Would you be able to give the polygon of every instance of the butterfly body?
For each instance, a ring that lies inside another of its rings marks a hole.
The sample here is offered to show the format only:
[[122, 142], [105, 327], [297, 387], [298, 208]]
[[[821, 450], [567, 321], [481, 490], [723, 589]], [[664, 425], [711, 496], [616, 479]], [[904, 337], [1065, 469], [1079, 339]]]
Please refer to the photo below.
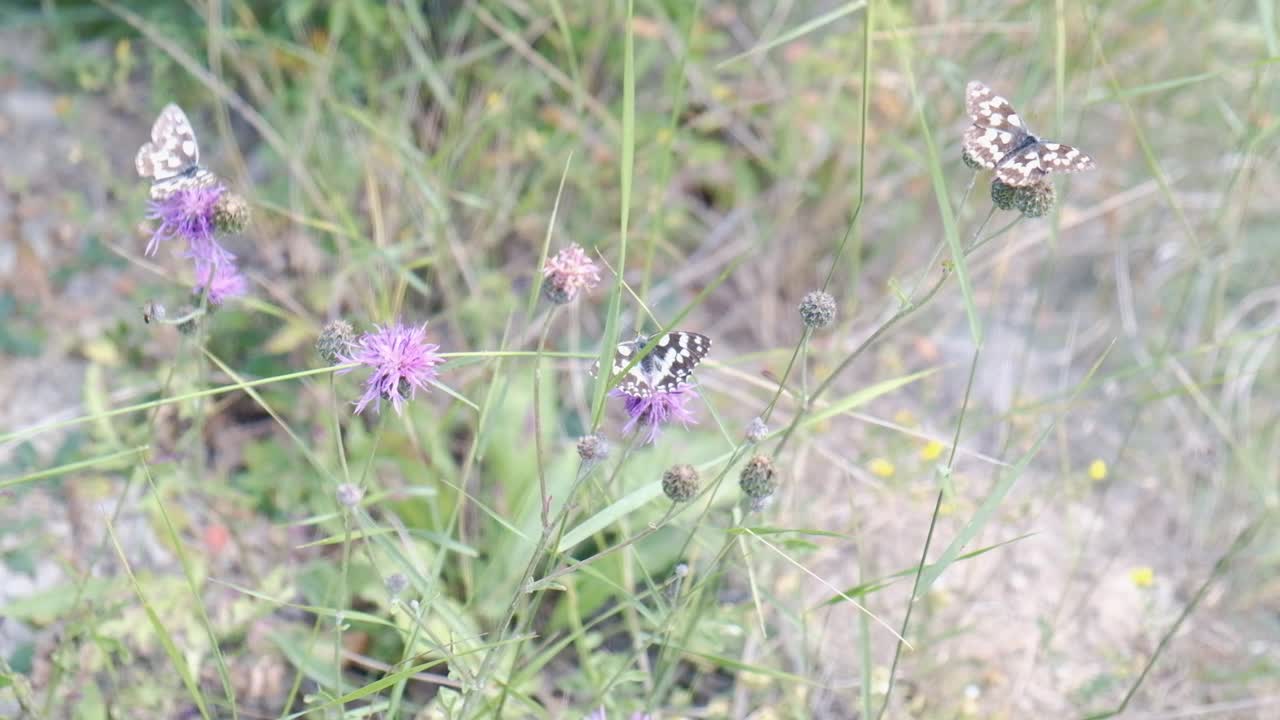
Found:
[[160, 112], [151, 129], [151, 140], [140, 147], [135, 157], [135, 166], [139, 176], [152, 179], [151, 196], [153, 200], [163, 200], [182, 190], [211, 186], [217, 182], [216, 175], [199, 165], [199, 147], [191, 124], [185, 113], [175, 104], [170, 103]]
[[1028, 130], [1007, 99], [997, 95], [983, 83], [974, 80], [968, 84], [966, 91], [966, 108], [973, 124], [966, 130], [964, 137], [964, 150], [981, 167], [993, 170], [997, 180], [1013, 186], [1024, 186], [1038, 183], [1051, 172], [1071, 173], [1095, 168], [1093, 159], [1075, 147], [1039, 138]]
[[672, 331], [661, 337], [650, 352], [632, 365], [633, 358], [648, 345], [652, 337], [638, 334], [635, 339], [617, 344], [611, 375], [623, 375], [617, 386], [618, 391], [632, 397], [643, 398], [657, 393], [672, 392], [678, 389], [709, 352], [711, 341], [707, 336], [697, 333], [682, 331]]

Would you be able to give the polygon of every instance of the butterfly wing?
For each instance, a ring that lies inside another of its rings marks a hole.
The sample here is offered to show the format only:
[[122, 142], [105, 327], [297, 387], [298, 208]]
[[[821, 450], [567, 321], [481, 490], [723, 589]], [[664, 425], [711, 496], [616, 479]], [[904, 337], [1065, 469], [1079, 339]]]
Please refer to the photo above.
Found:
[[[616, 387], [621, 392], [631, 397], [644, 398], [659, 392], [673, 392], [686, 380], [693, 370], [709, 352], [711, 340], [703, 334], [681, 331], [673, 331], [663, 336], [649, 354], [632, 364], [633, 358], [648, 344], [649, 339], [643, 337], [617, 344], [610, 375], [622, 376]], [[593, 365], [592, 374], [597, 375], [598, 366]]]
[[697, 333], [681, 331], [674, 331], [664, 336], [658, 343], [649, 358], [649, 372], [652, 386], [659, 392], [671, 392], [677, 390], [709, 352], [712, 341], [707, 336]]
[[989, 169], [995, 168], [1005, 157], [1027, 139], [1028, 132], [1020, 118], [1007, 99], [994, 93], [986, 84], [973, 80], [966, 87], [966, 109], [973, 123], [964, 133], [964, 149], [973, 160], [983, 167]]
[[[619, 343], [616, 348], [610, 376], [622, 376], [616, 386], [619, 391], [633, 397], [647, 397], [653, 393], [653, 387], [646, 369], [646, 359], [631, 365], [632, 360], [635, 356], [647, 343], [647, 338], [641, 337], [634, 340]], [[627, 369], [628, 364], [632, 366]]]
[[170, 103], [161, 112], [151, 128], [151, 141], [141, 146], [135, 158], [136, 170], [140, 176], [160, 182], [191, 171], [199, 162], [199, 149], [193, 128], [185, 113], [175, 104]]
[[1072, 173], [1091, 169], [1095, 167], [1094, 159], [1073, 146], [1050, 142], [1038, 142], [1018, 152], [1000, 163], [995, 172], [997, 179], [1011, 186], [1026, 186], [1039, 182], [1051, 172]]

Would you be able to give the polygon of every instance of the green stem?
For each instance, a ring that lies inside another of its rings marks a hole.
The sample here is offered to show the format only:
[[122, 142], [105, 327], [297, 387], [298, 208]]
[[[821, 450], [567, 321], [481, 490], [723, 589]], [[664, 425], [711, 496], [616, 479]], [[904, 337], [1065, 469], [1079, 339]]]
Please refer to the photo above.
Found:
[[535, 464], [539, 483], [540, 501], [540, 518], [544, 534], [549, 529], [550, 497], [549, 498], [544, 461], [543, 437], [541, 418], [541, 357], [558, 306], [546, 314], [533, 365], [533, 406], [535, 457]]

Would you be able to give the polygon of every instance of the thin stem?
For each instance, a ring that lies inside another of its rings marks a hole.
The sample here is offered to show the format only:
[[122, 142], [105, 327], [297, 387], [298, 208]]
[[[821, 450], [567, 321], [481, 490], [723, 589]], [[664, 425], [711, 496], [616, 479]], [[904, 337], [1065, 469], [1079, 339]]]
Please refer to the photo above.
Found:
[[[510, 633], [508, 631], [522, 600], [526, 594], [525, 590], [537, 567], [550, 546], [554, 528], [559, 527], [562, 533], [565, 522], [573, 506], [572, 500], [593, 468], [580, 462], [576, 478], [554, 522], [543, 526], [538, 542], [532, 552], [497, 631], [498, 638], [493, 647], [486, 653], [477, 676], [477, 685], [482, 688], [487, 681]], [[468, 712], [482, 692], [478, 690], [466, 694], [460, 718], [469, 718]], [[619, 460], [619, 469], [626, 459], [637, 435], [633, 435], [632, 443], [628, 445], [628, 451]], [[526, 613], [522, 622], [531, 622], [533, 613]], [[520, 645], [515, 648], [515, 656], [518, 657]]]
[[547, 574], [533, 583], [528, 587], [527, 592], [533, 592], [545, 589], [554, 580], [577, 570], [638, 542], [663, 527], [667, 521], [673, 516], [676, 505], [672, 503], [662, 517], [656, 521], [650, 522], [645, 530], [621, 542], [616, 543], [597, 553]]
[[[910, 600], [908, 604], [899, 636], [905, 637], [913, 610], [914, 604], [927, 558], [943, 497], [943, 492], [939, 491], [936, 498], [931, 520], [914, 581]], [[889, 703], [903, 643], [900, 639], [896, 645], [884, 701], [877, 716], [877, 720], [883, 718]]]
[[785, 389], [785, 384], [804, 346], [812, 332], [813, 329], [806, 327], [800, 341], [796, 346], [785, 370], [778, 383], [778, 387], [761, 417], [763, 421], [767, 423], [776, 404]]
[[[343, 609], [347, 603], [351, 550], [351, 519], [349, 509], [344, 507], [342, 512], [344, 529], [344, 537], [342, 549], [342, 562], [337, 595], [336, 612], [334, 619], [334, 653], [336, 694], [338, 698], [343, 697], [345, 693], [342, 674], [343, 670], [343, 646], [344, 616]], [[345, 713], [345, 702], [339, 702], [339, 717]]]
[[[951, 274], [945, 264], [943, 271], [939, 277], [920, 299], [911, 301], [900, 309], [874, 331], [847, 356], [839, 364], [818, 386], [809, 397], [807, 402], [800, 408], [775, 447], [774, 456], [779, 455], [799, 425], [805, 414], [822, 394], [827, 391], [838, 377], [869, 347], [895, 325], [927, 304], [938, 292]], [[967, 257], [991, 237], [974, 242], [963, 251], [963, 256]], [[990, 236], [994, 237], [1006, 231], [1021, 219], [1021, 217]], [[979, 231], [985, 226], [987, 219], [979, 227]]]
[[150, 401], [90, 415], [55, 421], [0, 435], [0, 445], [13, 441], [30, 437], [49, 431], [155, 408], [188, 400], [218, 395], [268, 384], [318, 375], [330, 374], [340, 370], [356, 367], [356, 363], [337, 366], [312, 369], [254, 380], [239, 382]]
[[[945, 487], [939, 490], [924, 548], [922, 552], [920, 564], [916, 572], [912, 590], [896, 646], [893, 660], [891, 665], [885, 699], [877, 718], [882, 717], [889, 703], [894, 684], [899, 661], [913, 607], [919, 591], [919, 587], [938, 514], [943, 497], [947, 494]], [[965, 415], [970, 399], [981, 349], [980, 345], [975, 349], [967, 384], [947, 464], [948, 472], [954, 462]]]
[[539, 485], [540, 499], [540, 517], [544, 534], [548, 531], [550, 522], [549, 518], [551, 498], [548, 493], [544, 459], [543, 436], [541, 418], [541, 356], [553, 321], [559, 306], [555, 306], [545, 317], [537, 348], [538, 350], [533, 362], [533, 408], [535, 455], [535, 462]]
[[1023, 220], [1025, 216], [1019, 214], [1016, 218], [991, 234], [981, 240], [977, 240], [975, 235], [975, 240], [972, 245], [968, 248], [966, 255], [976, 251], [990, 241], [998, 237], [1016, 225]]
[[349, 483], [351, 478], [345, 451], [342, 430], [337, 394], [335, 388], [334, 375], [329, 375], [329, 384], [331, 401], [334, 438], [339, 461], [342, 468], [344, 481]]
[[1239, 533], [1229, 548], [1216, 561], [1214, 567], [1170, 628], [1162, 637], [1144, 667], [1119, 704], [1113, 711], [1101, 715], [1091, 716], [1096, 718], [1111, 717], [1123, 713], [1169, 642], [1177, 633], [1183, 623], [1198, 606], [1211, 584], [1219, 577], [1236, 554], [1250, 542], [1254, 533], [1260, 528], [1272, 513], [1265, 513]]
[[886, 321], [852, 351], [812, 393], [807, 404], [794, 417], [775, 448], [774, 456], [780, 455], [787, 442], [798, 426], [808, 408], [827, 390], [838, 376], [872, 344], [896, 324], [916, 311], [933, 298], [945, 282], [950, 273], [944, 272], [920, 300], [901, 309]]

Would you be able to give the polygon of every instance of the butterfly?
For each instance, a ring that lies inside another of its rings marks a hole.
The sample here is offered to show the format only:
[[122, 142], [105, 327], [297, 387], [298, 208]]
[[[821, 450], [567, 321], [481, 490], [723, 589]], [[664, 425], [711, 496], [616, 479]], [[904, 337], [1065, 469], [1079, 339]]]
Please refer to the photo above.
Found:
[[[616, 347], [611, 375], [626, 374], [617, 385], [618, 390], [631, 397], [644, 398], [655, 394], [675, 391], [707, 355], [711, 346], [711, 339], [697, 332], [673, 331], [662, 336], [651, 351], [626, 371], [633, 358], [651, 341], [652, 337], [638, 334], [634, 340], [619, 343]], [[592, 369], [592, 374], [597, 375], [598, 363]]]
[[995, 94], [986, 84], [972, 80], [966, 87], [966, 108], [974, 123], [964, 133], [964, 151], [983, 168], [994, 169], [997, 180], [1012, 186], [1034, 185], [1051, 172], [1071, 173], [1095, 168], [1092, 157], [1069, 145], [1046, 141], [1032, 134], [1026, 127], [1007, 99]]
[[208, 186], [216, 183], [216, 176], [199, 165], [199, 148], [192, 126], [186, 115], [176, 104], [170, 103], [164, 107], [151, 128], [151, 140], [140, 147], [135, 158], [135, 165], [139, 176], [152, 179], [150, 194], [153, 200], [163, 200], [182, 190]]

